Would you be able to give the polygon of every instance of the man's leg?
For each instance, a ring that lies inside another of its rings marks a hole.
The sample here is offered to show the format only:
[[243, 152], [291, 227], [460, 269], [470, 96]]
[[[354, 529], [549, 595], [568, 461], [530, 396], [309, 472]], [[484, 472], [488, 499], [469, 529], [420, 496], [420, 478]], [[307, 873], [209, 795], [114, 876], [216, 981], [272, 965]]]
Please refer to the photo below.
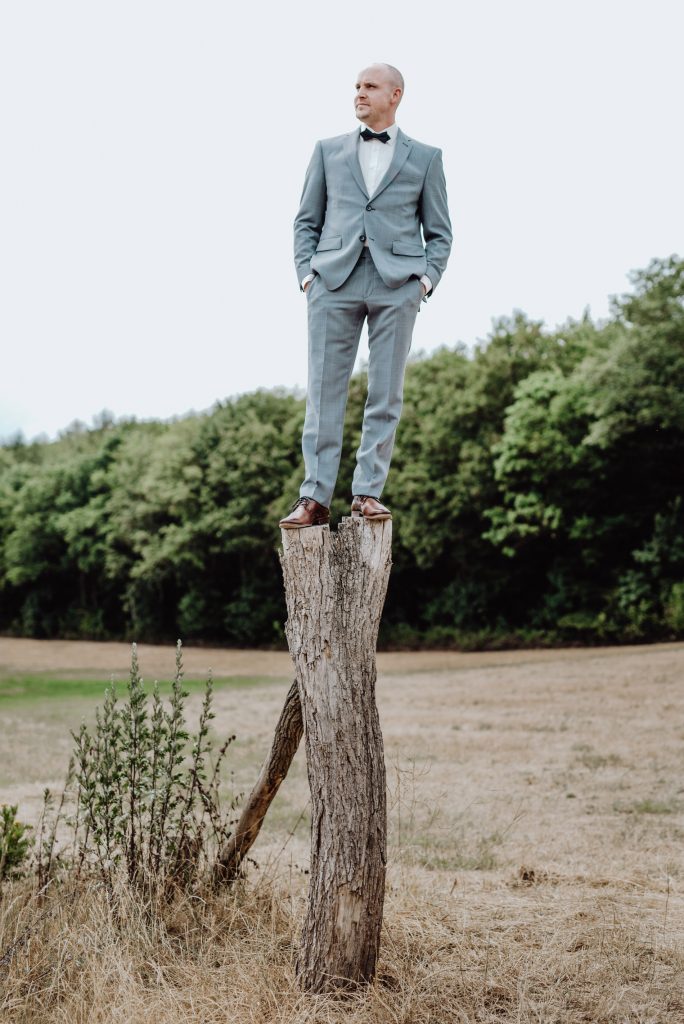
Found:
[[356, 356], [362, 326], [366, 311], [363, 299], [364, 264], [369, 261], [362, 259], [345, 283], [337, 290], [328, 292], [319, 276], [314, 279], [308, 289], [309, 364], [305, 423], [302, 438], [302, 448], [305, 465], [305, 478], [300, 489], [300, 497], [311, 497], [324, 506], [329, 507], [333, 494], [339, 466], [349, 382]]
[[368, 393], [364, 413], [361, 442], [357, 454], [357, 462], [352, 485], [353, 494], [380, 497], [388, 474], [396, 430], [402, 409], [404, 372], [410, 348], [414, 325], [422, 295], [422, 287], [418, 278], [412, 278], [397, 289], [388, 289], [374, 268], [375, 278], [373, 290], [367, 298], [369, 338]]

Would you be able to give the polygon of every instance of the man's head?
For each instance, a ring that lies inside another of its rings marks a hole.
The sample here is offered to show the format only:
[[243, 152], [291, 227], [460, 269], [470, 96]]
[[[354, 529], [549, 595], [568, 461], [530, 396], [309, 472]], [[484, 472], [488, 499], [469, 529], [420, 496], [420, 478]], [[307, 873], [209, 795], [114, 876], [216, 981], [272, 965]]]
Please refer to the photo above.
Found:
[[396, 109], [402, 99], [404, 88], [404, 81], [400, 72], [392, 66], [384, 63], [375, 63], [359, 73], [356, 83], [355, 110], [357, 118], [374, 131], [381, 131], [394, 123]]

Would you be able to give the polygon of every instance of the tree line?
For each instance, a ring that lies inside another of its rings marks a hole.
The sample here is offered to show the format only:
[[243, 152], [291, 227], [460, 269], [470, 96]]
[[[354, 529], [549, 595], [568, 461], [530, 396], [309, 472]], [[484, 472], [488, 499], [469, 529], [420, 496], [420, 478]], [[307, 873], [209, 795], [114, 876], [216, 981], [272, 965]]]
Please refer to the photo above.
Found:
[[[490, 336], [469, 355], [463, 346], [444, 348], [408, 364], [405, 403], [384, 498], [394, 512], [394, 561], [381, 635], [384, 646], [477, 646], [634, 641], [684, 637], [684, 261], [672, 255], [631, 274], [631, 293], [612, 299], [610, 317], [595, 323], [587, 314], [552, 330], [518, 312], [495, 321]], [[0, 446], [0, 633], [45, 637], [207, 640], [234, 645], [284, 645], [284, 608], [277, 521], [298, 495], [304, 399], [284, 390], [260, 391], [217, 404], [210, 412], [167, 422], [114, 421], [104, 416], [91, 429], [75, 424], [53, 442], [10, 439]], [[365, 374], [352, 378], [338, 488], [331, 510], [333, 521], [348, 513], [349, 493], [365, 398]]]

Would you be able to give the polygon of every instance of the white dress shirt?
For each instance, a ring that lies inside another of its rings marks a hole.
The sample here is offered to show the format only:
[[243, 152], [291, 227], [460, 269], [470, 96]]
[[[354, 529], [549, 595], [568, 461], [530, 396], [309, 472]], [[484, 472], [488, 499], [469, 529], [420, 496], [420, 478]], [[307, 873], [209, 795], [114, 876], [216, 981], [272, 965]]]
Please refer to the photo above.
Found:
[[[361, 138], [361, 132], [365, 130], [365, 126], [360, 126], [357, 144], [357, 150], [359, 162], [366, 187], [369, 197], [372, 197], [389, 167], [393, 156], [399, 127], [395, 123], [385, 129], [390, 139], [385, 143], [372, 140], [367, 141]], [[432, 282], [426, 274], [420, 279], [426, 290], [426, 295], [432, 288]], [[302, 288], [316, 276], [312, 273], [306, 276], [301, 282]], [[364, 244], [367, 248], [369, 244], [366, 239]]]
[[371, 198], [390, 165], [395, 149], [398, 127], [396, 123], [385, 129], [390, 139], [385, 143], [372, 140], [366, 141], [361, 138], [361, 131], [365, 130], [365, 126], [360, 129], [357, 142], [357, 154], [368, 194]]

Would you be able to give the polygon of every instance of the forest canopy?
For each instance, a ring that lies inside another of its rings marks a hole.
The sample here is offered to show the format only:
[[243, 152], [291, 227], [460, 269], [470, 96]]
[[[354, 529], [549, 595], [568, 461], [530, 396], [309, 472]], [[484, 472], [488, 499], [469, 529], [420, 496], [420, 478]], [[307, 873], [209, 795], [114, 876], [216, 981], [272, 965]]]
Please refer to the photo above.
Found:
[[[684, 637], [684, 262], [673, 255], [631, 275], [632, 292], [612, 301], [610, 318], [595, 324], [588, 315], [552, 330], [520, 313], [495, 321], [490, 336], [469, 355], [462, 345], [412, 360], [407, 368], [404, 409], [384, 498], [394, 513], [394, 562], [381, 635], [384, 646], [470, 646], [637, 641]], [[180, 637], [238, 645], [284, 644], [278, 520], [299, 494], [304, 401], [278, 389], [251, 393], [218, 404], [209, 412], [169, 422], [114, 421], [104, 416], [91, 428], [75, 425], [53, 442], [10, 440], [0, 446], [0, 632], [20, 636], [165, 640]], [[350, 487], [365, 398], [365, 374], [352, 378], [341, 469], [331, 518], [348, 514]]]

